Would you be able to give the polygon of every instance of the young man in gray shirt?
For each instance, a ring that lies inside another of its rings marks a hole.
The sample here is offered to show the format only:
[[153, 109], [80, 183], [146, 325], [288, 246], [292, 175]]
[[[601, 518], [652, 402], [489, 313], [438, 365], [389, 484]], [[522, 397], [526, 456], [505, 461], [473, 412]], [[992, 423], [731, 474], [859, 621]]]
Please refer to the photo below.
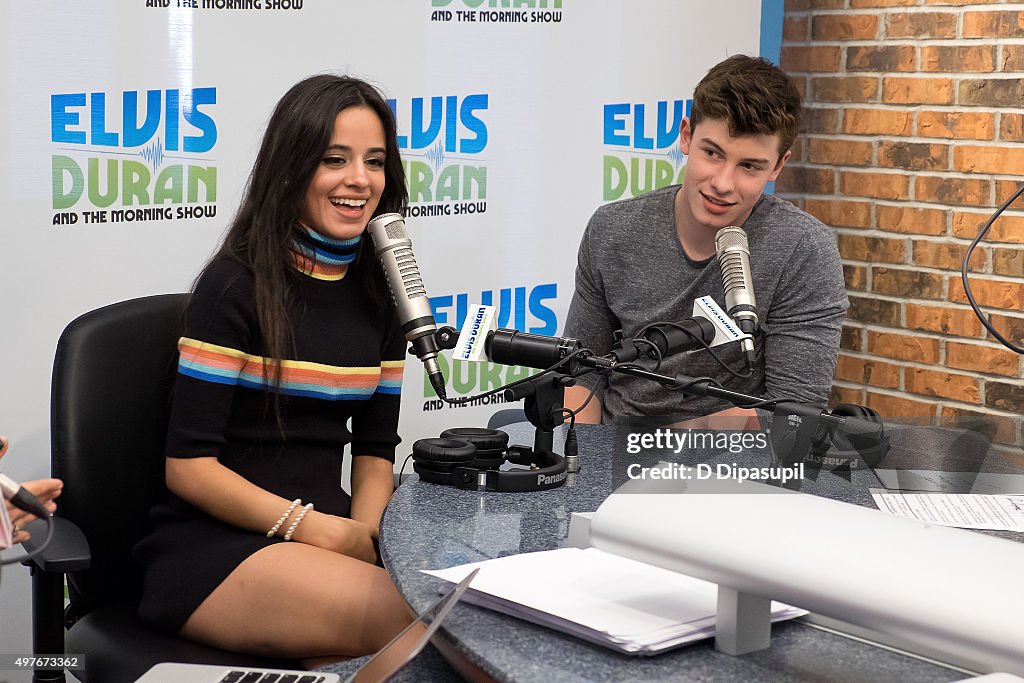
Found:
[[[754, 336], [756, 362], [750, 377], [735, 377], [703, 350], [666, 358], [659, 369], [662, 374], [712, 377], [728, 388], [745, 394], [825, 404], [834, 373], [842, 321], [848, 305], [839, 255], [831, 229], [791, 204], [763, 192], [767, 184], [779, 177], [799, 128], [800, 96], [789, 76], [766, 60], [737, 54], [712, 68], [696, 87], [691, 114], [680, 126], [680, 149], [688, 157], [683, 183], [600, 207], [591, 218], [580, 244], [575, 289], [564, 332], [599, 354], [609, 352], [616, 329], [633, 338], [650, 322], [680, 322], [692, 316], [694, 300], [708, 294], [725, 309], [724, 285], [715, 252], [715, 233], [726, 226], [741, 226], [747, 234], [759, 326]], [[753, 413], [714, 398], [686, 396], [649, 381], [614, 373], [604, 378], [588, 374], [566, 392], [566, 407], [576, 408], [596, 389], [595, 397], [576, 419], [581, 422], [609, 422], [622, 417], [657, 417], [669, 424], [707, 415], [751, 417]], [[746, 364], [738, 343], [715, 347], [717, 353], [734, 372], [745, 374]]]

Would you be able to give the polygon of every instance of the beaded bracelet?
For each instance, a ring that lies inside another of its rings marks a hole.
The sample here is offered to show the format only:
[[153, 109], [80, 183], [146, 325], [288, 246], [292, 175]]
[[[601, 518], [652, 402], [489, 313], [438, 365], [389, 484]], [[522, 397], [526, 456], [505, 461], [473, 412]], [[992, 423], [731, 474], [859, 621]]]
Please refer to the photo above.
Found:
[[295, 499], [277, 521], [270, 530], [266, 533], [266, 537], [270, 538], [274, 536], [295, 509], [297, 507], [302, 503], [301, 499]]
[[294, 532], [307, 513], [314, 508], [313, 503], [307, 503], [298, 514], [295, 520], [290, 526], [284, 536], [284, 541], [290, 541]]

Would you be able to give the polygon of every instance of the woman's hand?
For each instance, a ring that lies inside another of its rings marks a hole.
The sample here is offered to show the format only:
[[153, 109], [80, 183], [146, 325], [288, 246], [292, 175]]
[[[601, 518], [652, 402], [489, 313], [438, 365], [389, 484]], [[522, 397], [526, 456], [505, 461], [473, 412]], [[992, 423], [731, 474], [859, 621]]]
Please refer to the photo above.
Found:
[[322, 513], [310, 510], [293, 533], [292, 540], [309, 544], [373, 564], [377, 559], [374, 543], [378, 535], [377, 529], [369, 524], [350, 519]]
[[[254, 484], [211, 457], [166, 458], [166, 482], [170, 491], [219, 520], [237, 527], [264, 534], [275, 525], [284, 511], [289, 508], [289, 501]], [[376, 527], [354, 520], [321, 513], [311, 509], [304, 517], [293, 533], [292, 539], [371, 563], [377, 561], [374, 544], [377, 534]], [[277, 530], [274, 536], [283, 537], [302, 511], [301, 507], [295, 507]]]

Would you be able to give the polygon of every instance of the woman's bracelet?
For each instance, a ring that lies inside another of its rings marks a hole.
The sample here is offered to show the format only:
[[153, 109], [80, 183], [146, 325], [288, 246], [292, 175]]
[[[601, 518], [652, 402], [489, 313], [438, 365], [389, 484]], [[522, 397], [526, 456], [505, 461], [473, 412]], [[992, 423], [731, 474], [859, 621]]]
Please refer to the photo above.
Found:
[[295, 509], [297, 507], [302, 504], [301, 499], [295, 499], [272, 527], [266, 534], [267, 539], [274, 536]]
[[284, 541], [290, 541], [295, 530], [309, 511], [314, 507], [313, 503], [307, 503], [298, 514], [296, 518], [288, 528], [284, 536]]

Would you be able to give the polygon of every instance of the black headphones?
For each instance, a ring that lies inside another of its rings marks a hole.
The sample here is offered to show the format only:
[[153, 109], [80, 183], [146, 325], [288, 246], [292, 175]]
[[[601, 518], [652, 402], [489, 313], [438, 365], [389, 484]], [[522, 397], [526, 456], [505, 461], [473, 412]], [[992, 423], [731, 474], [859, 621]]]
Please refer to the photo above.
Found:
[[[418, 439], [412, 446], [413, 469], [423, 481], [465, 489], [510, 492], [523, 492], [553, 489], [565, 483], [567, 476], [566, 461], [562, 456], [551, 452], [537, 451], [525, 446], [508, 446], [509, 435], [499, 430], [467, 427], [444, 430], [438, 438]], [[504, 462], [530, 467], [522, 470], [499, 470]]]
[[883, 421], [878, 413], [870, 408], [854, 404], [840, 404], [830, 411], [832, 415], [842, 417], [854, 417], [880, 425], [876, 435], [853, 434], [843, 430], [832, 428], [820, 422], [814, 435], [806, 461], [810, 467], [819, 467], [860, 469], [876, 467], [891, 449], [890, 437], [885, 434]]

